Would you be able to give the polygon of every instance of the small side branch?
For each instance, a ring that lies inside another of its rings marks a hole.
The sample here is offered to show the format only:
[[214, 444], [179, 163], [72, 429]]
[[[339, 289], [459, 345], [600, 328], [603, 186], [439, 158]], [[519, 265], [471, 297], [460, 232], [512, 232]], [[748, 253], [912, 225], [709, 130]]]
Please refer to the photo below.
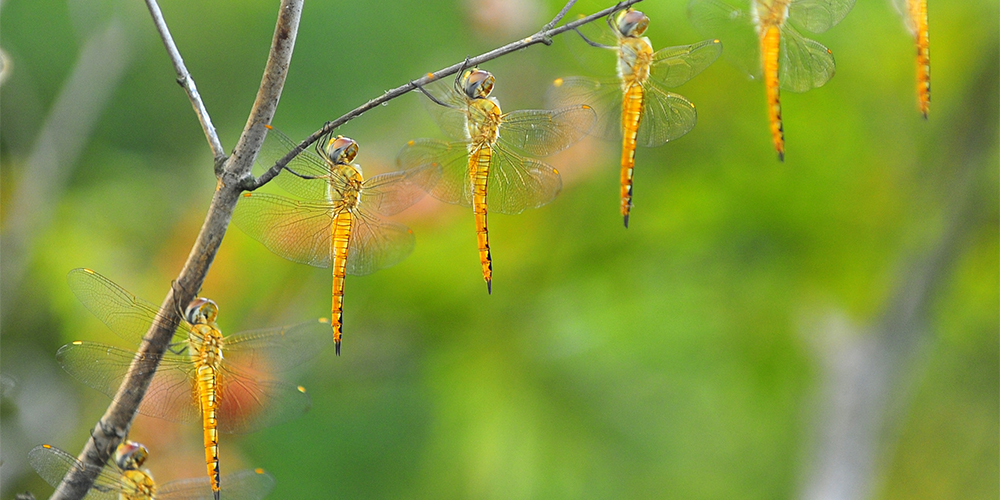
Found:
[[185, 90], [202, 127], [217, 164], [225, 157], [225, 152], [206, 108], [197, 89], [194, 81], [187, 69], [170, 33], [156, 0], [145, 0], [156, 28], [159, 33], [177, 74], [177, 83]]
[[[242, 184], [244, 190], [252, 191], [266, 184], [278, 174], [296, 156], [322, 137], [369, 110], [429, 83], [454, 74], [463, 68], [476, 66], [480, 64], [539, 43], [544, 44], [554, 36], [572, 30], [617, 11], [642, 1], [643, 0], [625, 0], [603, 10], [580, 19], [555, 28], [544, 29], [526, 38], [514, 42], [431, 73], [386, 92], [336, 119], [327, 123], [300, 143], [258, 178], [247, 176]], [[550, 24], [557, 22], [563, 17], [576, 0], [571, 0]]]

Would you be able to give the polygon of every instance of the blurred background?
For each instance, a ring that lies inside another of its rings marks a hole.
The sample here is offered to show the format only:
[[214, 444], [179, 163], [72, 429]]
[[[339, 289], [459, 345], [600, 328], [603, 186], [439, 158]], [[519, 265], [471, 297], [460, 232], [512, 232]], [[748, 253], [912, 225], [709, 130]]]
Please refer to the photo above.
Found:
[[[414, 229], [418, 246], [405, 262], [370, 276], [346, 278], [344, 355], [323, 352], [291, 378], [310, 390], [314, 408], [302, 419], [245, 436], [222, 436], [222, 471], [262, 466], [278, 479], [272, 498], [773, 498], [997, 499], [1000, 378], [998, 321], [998, 4], [991, 0], [930, 3], [932, 101], [929, 121], [921, 119], [914, 100], [914, 43], [889, 0], [862, 0], [838, 26], [814, 38], [833, 49], [838, 73], [825, 87], [802, 94], [782, 93], [787, 146], [785, 163], [779, 163], [770, 143], [763, 87], [722, 58], [678, 91], [698, 106], [699, 126], [675, 143], [637, 151], [634, 207], [627, 231], [618, 212], [618, 145], [590, 139], [550, 159], [564, 177], [564, 190], [551, 205], [516, 216], [490, 215], [495, 276], [490, 297], [480, 276], [471, 210], [426, 199], [395, 218]], [[159, 304], [198, 233], [215, 185], [209, 149], [142, 2], [122, 0], [4, 0], [0, 6], [0, 43], [6, 58], [0, 97], [2, 288], [0, 371], [15, 382], [2, 398], [2, 498], [27, 489], [44, 499], [52, 490], [26, 465], [27, 450], [45, 442], [78, 454], [110, 400], [66, 375], [53, 359], [59, 346], [79, 338], [127, 346], [77, 302], [65, 283], [70, 268], [91, 267], [139, 296]], [[430, 2], [306, 2], [291, 69], [273, 124], [295, 140], [389, 88], [536, 31], [562, 7], [558, 0], [455, 0]], [[227, 150], [233, 148], [254, 99], [274, 27], [277, 2], [162, 0], [161, 7]], [[287, 324], [329, 315], [330, 271], [287, 262], [231, 227], [201, 293], [219, 302], [224, 332]], [[570, 34], [488, 63], [498, 80], [494, 93], [507, 110], [544, 106], [546, 84], [559, 75], [612, 76], [611, 61]], [[414, 94], [361, 116], [338, 131], [359, 141], [366, 175], [390, 171], [402, 143], [416, 137], [444, 138]], [[151, 448], [147, 465], [159, 481], [205, 475], [200, 428], [138, 416], [130, 436]], [[686, 1], [648, 1], [639, 5], [653, 20], [647, 33], [656, 48], [704, 40], [686, 19]], [[580, 0], [568, 18], [606, 8], [610, 2]]]

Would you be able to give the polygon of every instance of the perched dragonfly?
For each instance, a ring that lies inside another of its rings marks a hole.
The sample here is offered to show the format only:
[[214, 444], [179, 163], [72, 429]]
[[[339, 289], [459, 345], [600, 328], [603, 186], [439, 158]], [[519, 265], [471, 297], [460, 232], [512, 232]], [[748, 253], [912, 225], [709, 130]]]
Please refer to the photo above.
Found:
[[853, 7], [855, 0], [747, 0], [750, 5], [738, 8], [718, 0], [690, 0], [689, 15], [694, 25], [706, 33], [720, 37], [726, 44], [727, 52], [738, 66], [755, 78], [763, 77], [766, 91], [772, 140], [780, 161], [784, 159], [784, 136], [779, 89], [799, 93], [823, 86], [835, 74], [835, 62], [831, 51], [820, 43], [802, 36], [794, 25], [813, 33], [822, 33], [840, 22]]
[[551, 202], [561, 189], [561, 178], [556, 169], [532, 157], [546, 156], [565, 149], [582, 138], [594, 124], [595, 113], [588, 104], [578, 104], [554, 110], [521, 110], [503, 113], [497, 99], [490, 96], [495, 84], [495, 77], [489, 71], [473, 68], [459, 72], [452, 88], [421, 89], [436, 105], [430, 108], [438, 124], [455, 142], [421, 139], [409, 141], [397, 158], [398, 165], [407, 169], [432, 167], [438, 175], [427, 188], [434, 197], [445, 202], [473, 208], [483, 277], [491, 294], [492, 264], [487, 223], [488, 208], [506, 214], [518, 214], [526, 209], [539, 207]]
[[[58, 349], [57, 359], [64, 369], [83, 383], [113, 398], [133, 363], [136, 370], [155, 373], [138, 411], [146, 415], [177, 421], [202, 421], [207, 469], [217, 499], [220, 488], [218, 433], [246, 433], [296, 418], [309, 410], [310, 400], [304, 388], [271, 379], [274, 374], [291, 368], [314, 356], [330, 343], [326, 319], [288, 327], [254, 330], [223, 337], [216, 323], [218, 308], [212, 300], [196, 297], [185, 311], [172, 343], [162, 358], [137, 356], [136, 352], [93, 342], [75, 341]], [[158, 314], [158, 307], [134, 296], [106, 278], [89, 269], [74, 269], [68, 276], [70, 288], [86, 308], [120, 336], [138, 344]]]
[[[434, 174], [430, 168], [417, 169], [383, 174], [364, 179], [360, 165], [352, 163], [360, 149], [355, 141], [343, 136], [331, 136], [315, 153], [305, 150], [286, 165], [293, 175], [279, 175], [273, 180], [283, 189], [303, 199], [295, 200], [276, 195], [252, 192], [244, 193], [234, 212], [233, 223], [276, 254], [286, 259], [319, 267], [333, 267], [332, 327], [336, 353], [340, 355], [345, 278], [347, 274], [361, 276], [397, 264], [412, 252], [415, 237], [410, 229], [398, 223], [383, 220], [381, 216], [395, 215], [421, 199], [425, 193], [423, 187]], [[275, 162], [296, 146], [289, 138], [277, 130], [270, 129], [260, 156], [267, 162]]]
[[930, 100], [930, 66], [928, 20], [926, 0], [893, 0], [894, 5], [903, 17], [906, 26], [914, 37], [916, 46], [916, 85], [919, 109], [926, 120], [928, 116]]
[[596, 135], [622, 143], [620, 184], [621, 190], [621, 212], [627, 229], [633, 195], [633, 176], [636, 146], [656, 147], [685, 135], [694, 127], [697, 119], [694, 105], [685, 98], [665, 89], [682, 85], [711, 65], [723, 50], [719, 40], [707, 40], [696, 44], [665, 48], [654, 52], [650, 40], [643, 36], [650, 19], [640, 11], [629, 9], [607, 18], [610, 34], [606, 31], [595, 41], [581, 35], [592, 46], [614, 50], [617, 57], [617, 78], [593, 79], [580, 77], [560, 78], [553, 82], [552, 94], [559, 103], [586, 103], [594, 107], [598, 115]]
[[[29, 463], [45, 481], [54, 487], [58, 487], [65, 475], [72, 470], [87, 471], [97, 479], [83, 500], [210, 500], [216, 497], [208, 478], [187, 479], [156, 484], [149, 472], [141, 468], [148, 453], [143, 445], [126, 440], [117, 449], [113, 461], [103, 468], [83, 463], [64, 451], [49, 445], [37, 446], [28, 453]], [[274, 488], [274, 478], [261, 469], [241, 471], [224, 476], [227, 498], [246, 500], [261, 500]]]

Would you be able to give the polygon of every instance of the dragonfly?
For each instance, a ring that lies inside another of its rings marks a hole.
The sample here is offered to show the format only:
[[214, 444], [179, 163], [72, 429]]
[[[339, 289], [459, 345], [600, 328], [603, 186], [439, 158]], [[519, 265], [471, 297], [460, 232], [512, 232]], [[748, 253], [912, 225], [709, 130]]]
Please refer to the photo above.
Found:
[[492, 291], [492, 258], [488, 236], [487, 215], [489, 209], [505, 214], [518, 214], [527, 209], [541, 207], [554, 199], [562, 187], [561, 177], [555, 168], [534, 158], [545, 156], [564, 150], [587, 134], [596, 119], [594, 111], [588, 104], [577, 104], [553, 110], [520, 110], [502, 113], [498, 99], [491, 97], [496, 78], [489, 72], [478, 68], [463, 69], [457, 75], [451, 89], [444, 85], [430, 88], [418, 87], [432, 102], [429, 109], [442, 130], [452, 138], [452, 142], [429, 139], [410, 140], [397, 157], [397, 164], [407, 169], [433, 167], [431, 171], [437, 174], [426, 188], [437, 200], [473, 208], [481, 267], [488, 293]]
[[[148, 470], [140, 468], [149, 454], [144, 445], [126, 440], [116, 450], [113, 461], [102, 468], [81, 462], [67, 452], [47, 444], [35, 447], [28, 454], [29, 463], [46, 482], [57, 488], [66, 474], [71, 471], [85, 471], [95, 477], [93, 485], [83, 500], [210, 500], [215, 497], [208, 478], [187, 479], [157, 484]], [[227, 497], [244, 500], [259, 500], [265, 498], [275, 485], [274, 478], [262, 469], [251, 469], [225, 475]]]
[[[347, 137], [330, 135], [315, 151], [303, 151], [287, 164], [293, 175], [279, 175], [273, 179], [281, 188], [302, 199], [291, 199], [280, 195], [252, 192], [244, 193], [234, 212], [233, 223], [274, 253], [288, 260], [318, 267], [332, 267], [332, 328], [336, 354], [340, 355], [343, 330], [343, 300], [346, 275], [364, 276], [399, 263], [412, 252], [415, 241], [413, 233], [407, 226], [381, 218], [396, 214], [416, 203], [426, 194], [423, 187], [433, 172], [427, 168], [382, 174], [365, 179], [360, 165], [352, 163], [359, 151], [357, 142]], [[267, 162], [274, 163], [297, 145], [277, 129], [270, 129], [260, 156]]]
[[906, 26], [914, 37], [916, 46], [916, 86], [918, 101], [918, 107], [925, 120], [928, 116], [930, 100], [930, 66], [928, 21], [926, 0], [893, 0], [894, 5], [903, 17]]
[[[140, 357], [133, 351], [94, 342], [76, 341], [59, 348], [56, 359], [66, 371], [83, 383], [113, 398], [130, 369], [155, 373], [138, 410], [145, 415], [176, 421], [200, 421], [203, 429], [206, 464], [212, 488], [218, 500], [221, 482], [219, 462], [218, 433], [247, 433], [296, 418], [306, 412], [311, 404], [304, 388], [272, 379], [273, 374], [289, 370], [314, 356], [329, 343], [329, 320], [322, 319], [293, 326], [248, 331], [223, 337], [216, 323], [219, 308], [211, 299], [195, 298], [186, 309], [169, 347], [162, 357]], [[118, 335], [134, 343], [141, 342], [151, 323], [158, 319], [158, 307], [137, 297], [93, 270], [81, 268], [69, 272], [68, 281], [71, 289], [84, 306]]]
[[688, 8], [692, 23], [706, 33], [719, 36], [726, 44], [727, 52], [738, 66], [754, 78], [763, 78], [766, 93], [772, 141], [780, 161], [784, 161], [785, 147], [779, 89], [799, 93], [823, 86], [835, 74], [835, 61], [831, 50], [819, 43], [801, 35], [795, 26], [813, 33], [823, 33], [841, 21], [853, 7], [855, 0], [750, 0], [748, 5], [738, 8], [718, 0], [690, 0]]
[[643, 36], [650, 19], [640, 11], [628, 9], [606, 19], [610, 30], [599, 34], [597, 42], [579, 33], [590, 45], [615, 51], [617, 77], [602, 79], [575, 77], [556, 79], [550, 92], [558, 103], [588, 103], [595, 108], [598, 118], [594, 134], [612, 141], [621, 141], [620, 209], [626, 229], [628, 227], [633, 195], [633, 176], [636, 146], [656, 147], [687, 134], [695, 125], [697, 117], [694, 105], [684, 97], [666, 90], [684, 84], [710, 66], [723, 50], [719, 40], [707, 40], [696, 44], [664, 48], [654, 53], [650, 40]]

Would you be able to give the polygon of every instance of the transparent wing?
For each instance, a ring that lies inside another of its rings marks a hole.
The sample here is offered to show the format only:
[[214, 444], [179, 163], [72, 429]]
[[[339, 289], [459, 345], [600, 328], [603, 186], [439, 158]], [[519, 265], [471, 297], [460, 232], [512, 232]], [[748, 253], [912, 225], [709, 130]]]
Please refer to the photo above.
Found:
[[312, 358], [328, 347], [332, 342], [329, 319], [323, 319], [299, 324], [292, 326], [246, 331], [226, 337], [224, 341], [224, 355], [227, 364], [238, 367], [241, 372], [257, 374], [268, 378], [274, 374], [289, 370]]
[[443, 202], [471, 207], [471, 182], [468, 167], [468, 153], [466, 144], [461, 142], [446, 142], [430, 139], [416, 139], [408, 142], [400, 152], [397, 158], [397, 165], [403, 169], [420, 168], [429, 169], [430, 173], [424, 180], [429, 183], [423, 188], [437, 199]]
[[[141, 360], [137, 365], [137, 370], [144, 372], [156, 372], [138, 411], [145, 415], [173, 421], [193, 421], [199, 419], [200, 413], [195, 395], [194, 376], [194, 365], [186, 358], [168, 354], [157, 367], [153, 358]], [[116, 397], [119, 388], [137, 353], [98, 343], [78, 341], [64, 346], [57, 351], [56, 357], [62, 368], [82, 383], [112, 398]]]
[[814, 33], [822, 33], [837, 24], [848, 14], [855, 4], [855, 0], [793, 0], [789, 6], [789, 12], [788, 19], [802, 28]]
[[738, 8], [718, 0], [690, 0], [688, 4], [688, 15], [693, 25], [706, 36], [718, 38], [725, 47], [724, 55], [741, 70], [757, 80], [761, 77], [762, 69], [758, 36], [748, 6]]
[[454, 89], [453, 79], [447, 78], [425, 85], [424, 89], [434, 97], [449, 106], [441, 106], [425, 96], [421, 95], [422, 101], [428, 112], [444, 133], [454, 140], [460, 141], [465, 140], [467, 136], [466, 125], [468, 105], [468, 99]]
[[299, 417], [308, 411], [311, 406], [311, 401], [304, 388], [283, 382], [263, 378], [262, 374], [242, 370], [225, 362], [220, 368], [218, 378], [218, 429], [223, 433], [244, 434], [289, 421]]
[[[611, 47], [616, 47], [618, 43], [617, 36], [607, 21], [609, 19], [614, 20], [616, 14], [612, 14], [603, 19], [588, 23], [578, 27], [579, 32], [592, 41]], [[584, 18], [582, 14], [576, 18]]]
[[911, 0], [892, 0], [892, 3], [903, 19], [905, 25], [910, 33], [915, 35], [917, 30], [917, 25], [916, 21], [911, 14], [909, 5]]
[[120, 480], [120, 475], [110, 467], [100, 468], [80, 462], [73, 456], [60, 449], [47, 445], [40, 445], [28, 452], [29, 463], [44, 480], [53, 487], [58, 487], [66, 473], [75, 468], [93, 471], [98, 468], [93, 486], [86, 496], [84, 500], [118, 500], [121, 489]]
[[540, 161], [524, 157], [506, 149], [499, 144], [493, 151], [488, 178], [488, 189], [487, 205], [490, 210], [506, 214], [517, 214], [527, 209], [540, 207], [552, 201], [561, 189], [561, 177], [554, 168]]
[[640, 120], [637, 137], [637, 144], [646, 147], [657, 147], [671, 140], [675, 140], [689, 132], [696, 125], [697, 117], [694, 105], [684, 97], [660, 88], [653, 81], [648, 81], [644, 87], [643, 109]]
[[276, 195], [252, 192], [243, 194], [234, 212], [232, 220], [235, 225], [276, 254], [286, 259], [318, 267], [329, 267], [331, 259], [331, 244], [332, 226], [336, 215], [342, 209], [336, 204], [292, 200]]
[[532, 156], [546, 156], [565, 149], [585, 136], [595, 124], [596, 115], [590, 104], [573, 104], [559, 109], [551, 110], [519, 110], [504, 114], [501, 120], [499, 134], [499, 143], [511, 151]]
[[[220, 482], [222, 497], [243, 500], [260, 500], [266, 497], [274, 487], [275, 481], [271, 475], [261, 469], [245, 470], [221, 476]], [[157, 487], [156, 500], [214, 500], [214, 494], [208, 477], [196, 478], [169, 482]]]
[[663, 87], [676, 87], [685, 83], [703, 71], [715, 61], [722, 52], [722, 42], [716, 38], [689, 45], [664, 48], [654, 53], [649, 76]]
[[[158, 307], [149, 302], [136, 297], [105, 277], [89, 269], [79, 268], [69, 272], [67, 278], [70, 289], [85, 307], [119, 336], [139, 344], [153, 322], [158, 316]], [[190, 325], [182, 319], [174, 336], [185, 337]]]
[[424, 164], [406, 170], [378, 175], [366, 180], [363, 185], [360, 202], [366, 209], [378, 214], [388, 216], [394, 215], [413, 205], [425, 196], [427, 187], [435, 181], [438, 169], [433, 167], [429, 164]]
[[622, 102], [623, 96], [620, 82], [616, 79], [595, 79], [583, 77], [568, 77], [558, 79], [554, 81], [548, 92], [548, 100], [553, 106], [560, 107], [586, 105], [592, 108], [595, 113], [595, 122], [589, 133], [594, 136], [613, 141], [620, 141], [622, 134]]
[[415, 238], [412, 231], [404, 225], [389, 221], [382, 220], [377, 216], [367, 211], [363, 206], [359, 206], [360, 210], [355, 211], [351, 231], [346, 269], [347, 274], [359, 276], [370, 274], [380, 269], [393, 266], [407, 257], [412, 251], [415, 244]]
[[823, 86], [835, 74], [835, 62], [831, 51], [821, 44], [813, 40], [802, 37], [795, 29], [786, 23], [781, 29], [781, 43], [779, 65], [779, 79], [782, 89], [799, 93]]
[[[325, 161], [316, 154], [310, 147], [300, 153], [288, 163], [287, 167], [302, 175], [319, 178], [317, 179], [304, 179], [284, 170], [272, 181], [282, 189], [292, 194], [307, 200], [326, 200], [328, 195], [327, 184], [332, 181], [336, 185], [344, 185], [348, 181], [342, 175], [331, 170]], [[277, 129], [271, 128], [268, 132], [258, 158], [267, 170], [286, 154], [298, 145]]]

